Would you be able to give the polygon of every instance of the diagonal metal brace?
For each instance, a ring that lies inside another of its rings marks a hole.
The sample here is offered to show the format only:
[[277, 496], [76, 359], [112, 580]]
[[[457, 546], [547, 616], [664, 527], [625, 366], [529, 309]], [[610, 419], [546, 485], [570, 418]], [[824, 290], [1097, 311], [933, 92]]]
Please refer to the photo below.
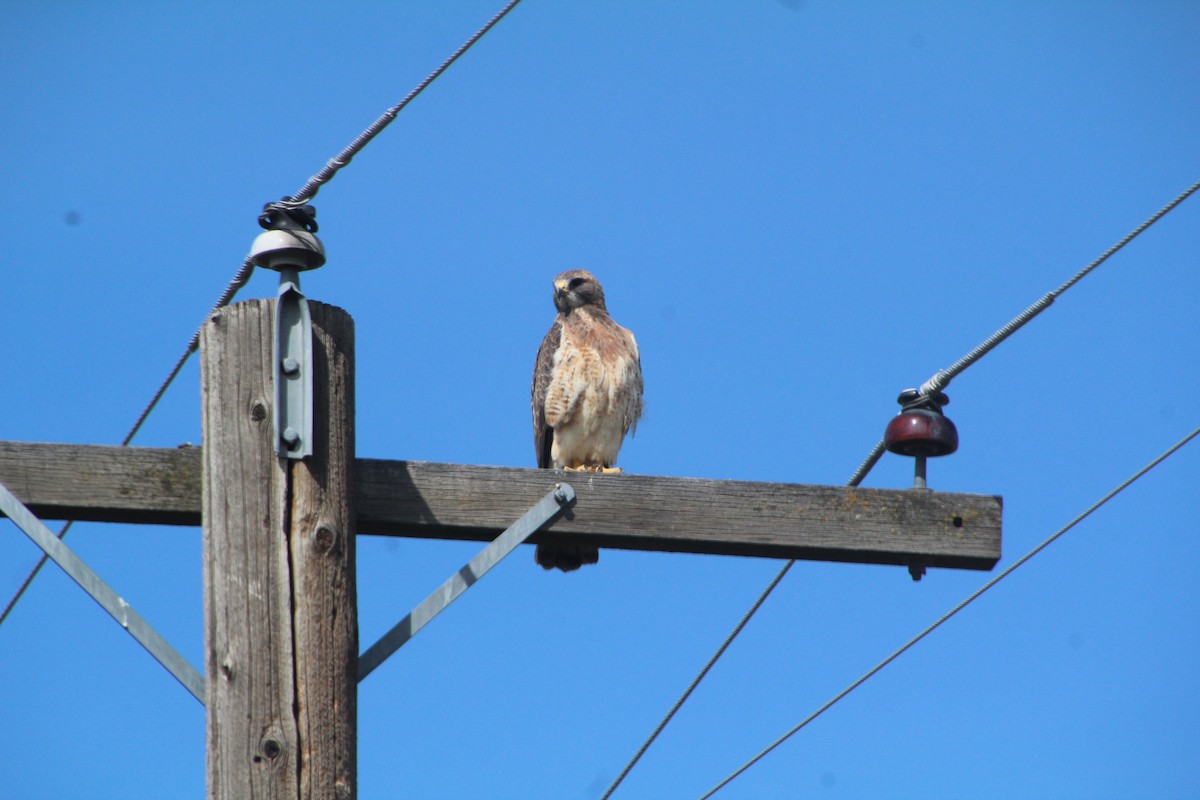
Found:
[[360, 656], [358, 662], [358, 678], [360, 682], [415, 635], [421, 629], [496, 564], [537, 531], [554, 520], [574, 504], [577, 495], [569, 484], [560, 483], [468, 563], [419, 604], [416, 608]]
[[132, 636], [199, 701], [204, 705], [205, 679], [131, 607], [5, 487], [0, 483], [0, 511], [12, 521]]

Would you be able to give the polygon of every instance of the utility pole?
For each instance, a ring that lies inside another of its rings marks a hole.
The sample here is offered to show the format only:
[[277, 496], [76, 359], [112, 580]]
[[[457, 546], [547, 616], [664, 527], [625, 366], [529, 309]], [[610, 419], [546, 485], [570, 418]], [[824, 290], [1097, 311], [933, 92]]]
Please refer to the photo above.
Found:
[[[630, 475], [580, 475], [549, 470], [355, 458], [353, 322], [343, 310], [311, 302], [311, 356], [312, 402], [297, 418], [312, 422], [312, 431], [297, 438], [293, 427], [276, 419], [280, 405], [293, 403], [278, 387], [295, 376], [297, 358], [279, 358], [276, 312], [295, 274], [282, 280], [280, 299], [242, 302], [217, 311], [201, 330], [203, 448], [151, 448], [0, 442], [0, 483], [24, 506], [23, 517], [202, 526], [206, 654], [203, 700], [207, 708], [208, 800], [353, 800], [356, 796], [356, 705], [358, 677], [378, 665], [371, 651], [358, 655], [354, 538], [360, 533], [482, 541], [521, 537], [528, 542], [569, 539], [598, 547], [899, 565], [918, 576], [926, 567], [990, 570], [1000, 558], [1002, 498], [983, 495]], [[430, 597], [440, 609], [499, 558], [492, 546]], [[399, 642], [426, 618], [400, 623]], [[305, 455], [279, 444], [303, 441]], [[572, 489], [558, 484], [567, 477], [577, 478]]]
[[301, 460], [277, 455], [272, 417], [274, 368], [272, 346], [274, 300], [233, 304], [215, 314], [201, 330], [203, 432], [202, 491], [205, 612], [208, 799], [212, 800], [354, 798], [356, 794], [357, 615], [355, 573], [356, 516], [353, 509], [354, 407], [353, 321], [342, 309], [311, 303], [313, 342], [313, 453]]

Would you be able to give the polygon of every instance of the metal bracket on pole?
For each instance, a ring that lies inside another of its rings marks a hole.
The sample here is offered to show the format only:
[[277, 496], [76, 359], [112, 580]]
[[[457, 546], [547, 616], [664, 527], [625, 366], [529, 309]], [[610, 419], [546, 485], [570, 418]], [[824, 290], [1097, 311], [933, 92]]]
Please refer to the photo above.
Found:
[[275, 452], [282, 457], [300, 459], [312, 454], [314, 389], [311, 318], [307, 301], [300, 289], [299, 271], [319, 268], [326, 262], [323, 247], [316, 235], [315, 209], [311, 205], [296, 206], [268, 203], [258, 221], [266, 230], [255, 239], [249, 255], [254, 264], [280, 272], [280, 278], [273, 331]]
[[552, 521], [574, 504], [577, 495], [569, 484], [560, 483], [468, 563], [419, 604], [416, 608], [360, 656], [358, 662], [358, 678], [360, 682], [415, 635], [421, 629], [496, 564], [537, 531]]
[[199, 701], [204, 705], [205, 681], [201, 674], [193, 667], [112, 589], [5, 487], [0, 483], [0, 511], [12, 521], [132, 636]]
[[300, 291], [298, 271], [284, 267], [280, 272], [280, 283], [275, 314], [273, 338], [275, 451], [279, 456], [299, 460], [312, 453], [313, 421], [313, 363], [311, 318], [307, 300]]

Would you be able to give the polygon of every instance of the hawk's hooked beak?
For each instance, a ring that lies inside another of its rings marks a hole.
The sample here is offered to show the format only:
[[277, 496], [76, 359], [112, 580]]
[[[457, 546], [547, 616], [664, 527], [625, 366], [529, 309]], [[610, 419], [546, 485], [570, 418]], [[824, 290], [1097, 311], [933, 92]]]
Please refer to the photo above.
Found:
[[564, 314], [571, 310], [571, 302], [566, 292], [568, 289], [568, 282], [564, 281], [554, 281], [554, 307]]
[[554, 283], [554, 306], [561, 312], [565, 313], [570, 309], [571, 305], [568, 295], [568, 281], [564, 280], [556, 280]]

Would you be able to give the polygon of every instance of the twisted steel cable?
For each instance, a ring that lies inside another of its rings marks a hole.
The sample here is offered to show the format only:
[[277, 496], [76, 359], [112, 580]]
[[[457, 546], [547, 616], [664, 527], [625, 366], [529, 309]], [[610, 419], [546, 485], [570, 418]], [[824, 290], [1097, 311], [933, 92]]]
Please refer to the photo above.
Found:
[[[386, 111], [337, 155], [328, 161], [323, 169], [309, 179], [295, 195], [271, 205], [297, 207], [304, 204], [379, 133], [416, 97], [517, 5], [522, 0], [511, 0], [504, 7], [477, 31], [397, 104]], [[128, 446], [139, 431], [191, 356], [199, 347], [200, 331], [198, 327], [183, 352], [122, 441], [120, 446]], [[254, 265], [248, 255], [204, 319], [230, 303], [235, 295], [251, 276]], [[44, 553], [0, 614], [0, 626], [5, 621], [49, 558]], [[68, 520], [56, 535], [61, 540], [69, 531], [73, 522]]]
[[[1200, 185], [1197, 181], [1064, 283], [1041, 298], [947, 369], [938, 372], [919, 389], [923, 396], [942, 390], [955, 377], [1051, 304], [1059, 296], [1198, 190]], [[600, 799], [608, 800], [697, 687], [793, 566], [795, 561], [790, 559], [772, 580], [643, 744]], [[885, 452], [885, 443], [882, 437], [867, 457], [861, 463], [846, 484], [850, 487], [858, 487]], [[755, 758], [760, 758], [809, 721], [809, 719]], [[999, 576], [1001, 578], [1029, 557], [1027, 556]], [[749, 764], [727, 779], [726, 783], [748, 768]], [[858, 683], [886, 665], [886, 660]], [[942, 620], [926, 631], [922, 636], [941, 624]], [[888, 659], [888, 662], [900, 654], [901, 650]], [[840, 696], [831, 701], [830, 705], [840, 700]], [[705, 797], [720, 789], [723, 783]], [[904, 648], [910, 647], [919, 637]], [[946, 618], [956, 613], [956, 608]], [[822, 708], [812, 718], [826, 709]]]
[[[1046, 309], [1060, 296], [1198, 190], [1200, 186], [1200, 180], [1185, 190], [1060, 286], [1044, 295], [949, 367], [936, 373], [920, 387], [919, 392], [927, 396], [942, 390], [957, 376]], [[884, 453], [885, 443], [881, 438], [850, 479], [851, 485], [858, 485]]]
[[1079, 523], [1176, 452], [1200, 433], [1200, 428], [1196, 428], [1144, 467], [1129, 477], [1039, 544], [900, 647], [799, 723], [765, 748], [702, 796], [699, 800], [706, 800], [743, 773], [838, 702], [848, 695], [892, 662], [1035, 556]]

